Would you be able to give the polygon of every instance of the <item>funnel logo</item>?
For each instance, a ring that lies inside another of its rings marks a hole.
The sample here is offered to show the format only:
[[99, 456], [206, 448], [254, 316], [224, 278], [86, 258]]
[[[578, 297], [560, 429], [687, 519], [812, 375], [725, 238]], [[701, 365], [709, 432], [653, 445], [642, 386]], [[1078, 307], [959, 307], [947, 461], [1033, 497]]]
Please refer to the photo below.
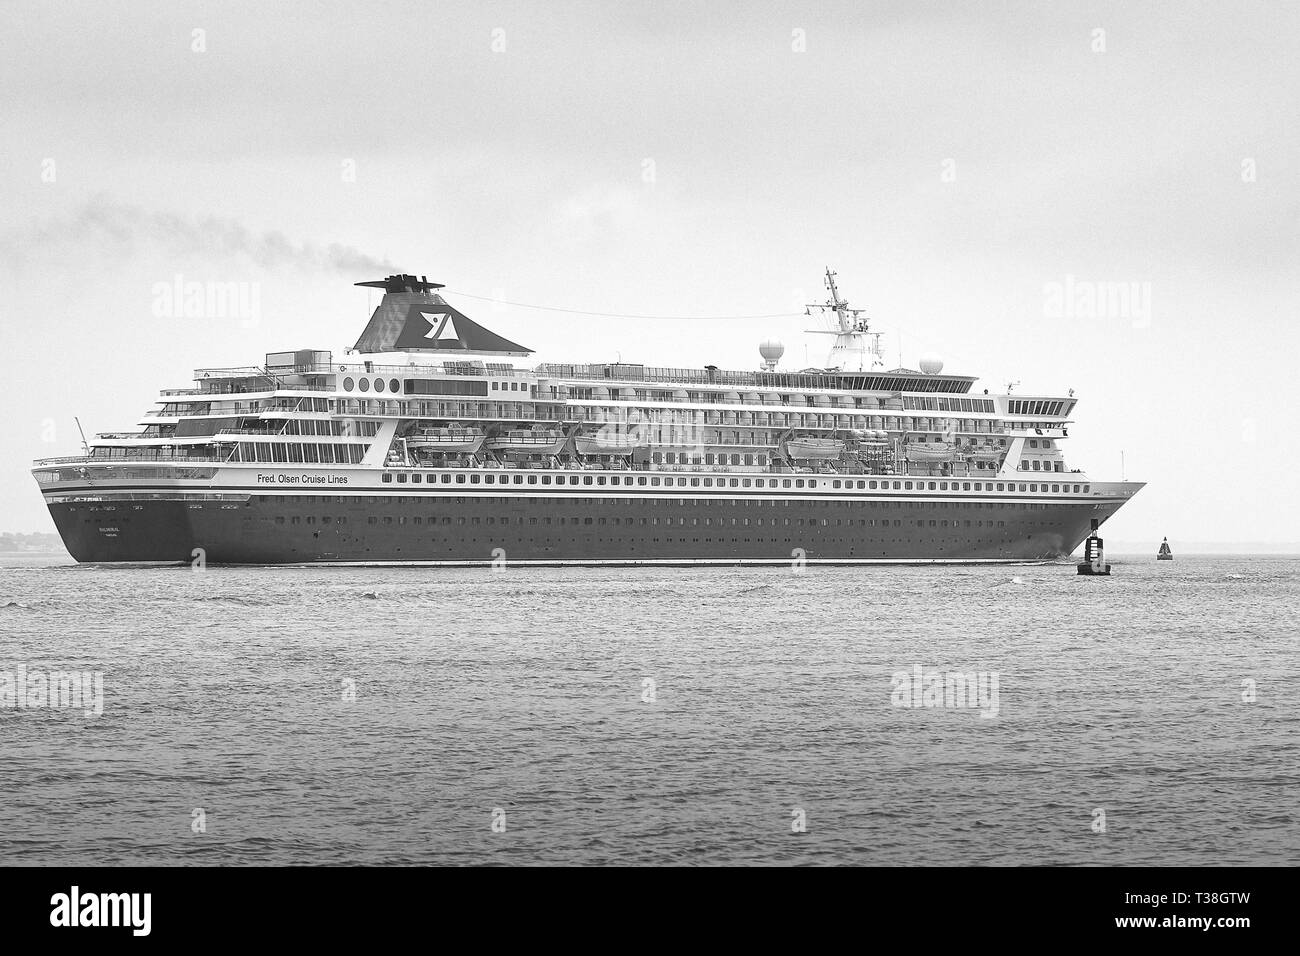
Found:
[[[447, 328], [450, 318], [450, 313], [444, 312], [435, 313], [421, 312], [420, 314], [430, 326], [428, 331], [424, 333], [424, 338], [435, 342], [444, 342], [444, 332]], [[452, 334], [448, 338], [453, 341], [459, 341], [455, 338], [453, 325]]]
[[408, 310], [402, 329], [394, 344], [397, 349], [431, 350], [436, 349], [461, 349], [467, 347], [458, 333], [458, 324], [463, 319], [457, 312], [445, 306], [433, 308], [426, 304], [413, 306]]

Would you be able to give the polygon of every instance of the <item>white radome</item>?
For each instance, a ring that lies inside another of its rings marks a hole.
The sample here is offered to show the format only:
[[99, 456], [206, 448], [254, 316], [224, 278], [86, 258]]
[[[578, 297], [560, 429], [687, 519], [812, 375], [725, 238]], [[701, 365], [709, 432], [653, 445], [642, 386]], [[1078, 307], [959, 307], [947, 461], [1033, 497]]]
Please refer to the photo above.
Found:
[[924, 374], [931, 375], [939, 374], [942, 371], [944, 364], [943, 360], [937, 354], [931, 353], [927, 353], [921, 357], [919, 361], [920, 369]]
[[770, 339], [761, 343], [759, 347], [760, 354], [764, 361], [773, 364], [777, 363], [782, 357], [785, 351], [784, 346], [779, 340]]

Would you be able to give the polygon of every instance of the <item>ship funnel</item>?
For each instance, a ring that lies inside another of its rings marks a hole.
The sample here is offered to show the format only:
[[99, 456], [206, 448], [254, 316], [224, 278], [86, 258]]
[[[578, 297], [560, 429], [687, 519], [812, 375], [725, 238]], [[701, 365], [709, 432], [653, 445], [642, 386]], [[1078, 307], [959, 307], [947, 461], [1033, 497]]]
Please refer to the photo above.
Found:
[[458, 353], [460, 359], [472, 354], [527, 357], [532, 350], [494, 333], [475, 322], [453, 307], [436, 291], [444, 286], [421, 277], [403, 274], [389, 276], [385, 279], [356, 283], [357, 286], [383, 289], [385, 294], [353, 348], [353, 352], [374, 353], [390, 351]]

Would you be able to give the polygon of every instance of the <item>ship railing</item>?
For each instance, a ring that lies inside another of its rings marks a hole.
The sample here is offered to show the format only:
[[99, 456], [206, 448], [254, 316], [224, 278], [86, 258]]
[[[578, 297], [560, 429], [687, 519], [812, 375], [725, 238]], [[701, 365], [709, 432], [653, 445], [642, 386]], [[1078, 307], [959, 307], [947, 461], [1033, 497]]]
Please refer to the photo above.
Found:
[[194, 370], [195, 381], [227, 378], [279, 376], [309, 374], [387, 375], [433, 374], [457, 376], [530, 377], [534, 374], [531, 370], [501, 366], [490, 363], [481, 368], [471, 364], [447, 363], [394, 365], [369, 363], [363, 360], [324, 363], [305, 363], [293, 365], [258, 367], [203, 368]]
[[40, 459], [33, 462], [33, 467], [40, 467], [69, 464], [127, 466], [140, 463], [159, 462], [189, 462], [222, 463], [229, 461], [228, 455], [156, 455], [142, 456], [138, 455], [109, 457], [78, 455]]

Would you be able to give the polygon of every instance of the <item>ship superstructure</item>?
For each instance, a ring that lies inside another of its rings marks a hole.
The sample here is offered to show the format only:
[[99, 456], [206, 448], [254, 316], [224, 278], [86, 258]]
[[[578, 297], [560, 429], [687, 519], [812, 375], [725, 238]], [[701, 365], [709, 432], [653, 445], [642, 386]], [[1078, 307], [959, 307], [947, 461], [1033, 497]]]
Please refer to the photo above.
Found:
[[79, 561], [205, 561], [216, 563], [617, 563], [958, 562], [1050, 560], [1065, 555], [1143, 486], [1136, 482], [1095, 482], [1062, 456], [1077, 399], [1066, 396], [973, 393], [974, 377], [947, 374], [938, 360], [924, 360], [920, 369], [884, 369], [877, 336], [841, 296], [827, 270], [834, 343], [827, 369], [780, 370], [780, 343], [764, 342], [762, 369], [660, 368], [628, 363], [528, 365], [531, 350], [491, 331], [459, 311], [424, 277], [397, 275], [359, 285], [382, 288], [384, 296], [353, 348], [339, 357], [315, 348], [268, 354], [261, 366], [196, 370], [193, 388], [164, 391], [138, 432], [101, 434], [78, 456], [37, 462], [33, 471], [70, 553]]

